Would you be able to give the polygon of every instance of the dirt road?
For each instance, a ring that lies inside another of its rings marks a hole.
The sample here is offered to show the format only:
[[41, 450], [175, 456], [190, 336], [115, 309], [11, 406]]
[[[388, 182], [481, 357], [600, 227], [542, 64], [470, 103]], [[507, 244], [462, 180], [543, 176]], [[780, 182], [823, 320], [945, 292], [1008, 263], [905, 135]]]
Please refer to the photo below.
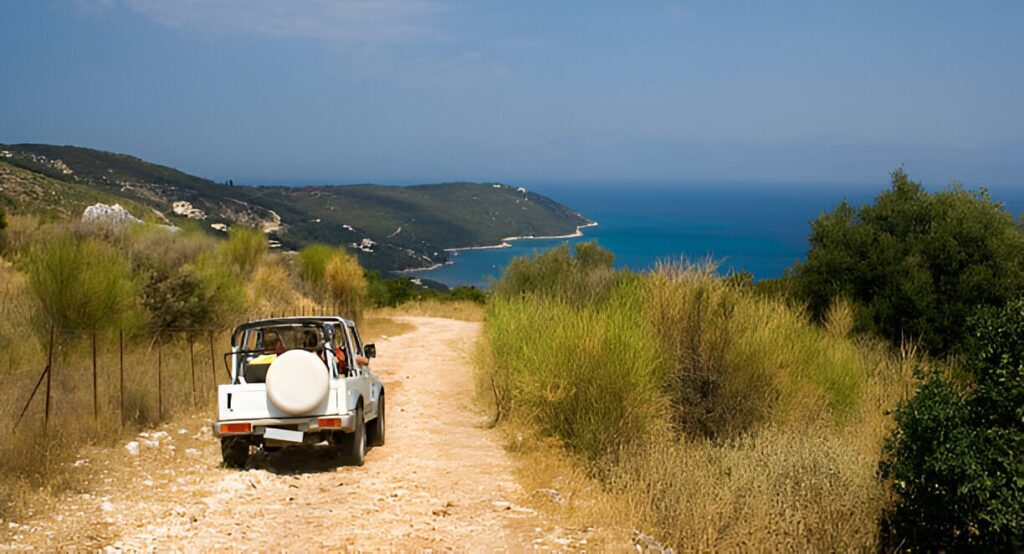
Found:
[[364, 468], [342, 466], [323, 447], [257, 455], [246, 472], [220, 468], [219, 445], [209, 432], [209, 418], [195, 416], [138, 436], [132, 445], [89, 449], [77, 463], [76, 471], [89, 472], [90, 492], [69, 493], [61, 504], [26, 523], [10, 523], [15, 534], [11, 547], [78, 547], [123, 550], [291, 550], [296, 551], [458, 550], [485, 551], [583, 547], [586, 533], [568, 531], [528, 506], [537, 492], [524, 490], [515, 478], [515, 463], [502, 447], [499, 432], [485, 428], [485, 417], [473, 403], [474, 380], [470, 358], [481, 324], [434, 318], [404, 318], [417, 327], [415, 331], [378, 342], [379, 358], [372, 364], [384, 381], [388, 396], [388, 444], [369, 452]]

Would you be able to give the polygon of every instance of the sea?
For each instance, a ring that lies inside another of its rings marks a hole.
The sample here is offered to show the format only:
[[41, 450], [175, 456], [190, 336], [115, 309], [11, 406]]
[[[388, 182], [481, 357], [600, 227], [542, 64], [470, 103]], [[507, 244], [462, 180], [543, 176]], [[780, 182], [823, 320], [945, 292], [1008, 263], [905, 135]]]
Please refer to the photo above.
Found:
[[[615, 266], [640, 271], [652, 268], [659, 261], [716, 261], [720, 273], [747, 271], [757, 280], [779, 277], [797, 261], [805, 259], [811, 221], [845, 200], [856, 206], [871, 202], [886, 185], [692, 185], [554, 185], [527, 187], [566, 205], [599, 224], [582, 230], [583, 237], [564, 239], [523, 239], [512, 241], [509, 248], [460, 251], [451, 256], [451, 264], [427, 271], [412, 272], [411, 276], [442, 282], [450, 287], [468, 285], [486, 289], [496, 280], [513, 257], [532, 255], [566, 242], [593, 241], [615, 253]], [[1024, 210], [1024, 188], [1007, 187], [990, 191], [991, 196], [1018, 218]]]

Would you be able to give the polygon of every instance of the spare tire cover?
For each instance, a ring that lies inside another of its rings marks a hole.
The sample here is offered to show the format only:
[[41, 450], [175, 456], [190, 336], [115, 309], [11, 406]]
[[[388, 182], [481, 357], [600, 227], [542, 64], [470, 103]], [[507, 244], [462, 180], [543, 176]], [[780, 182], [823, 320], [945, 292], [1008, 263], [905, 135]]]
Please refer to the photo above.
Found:
[[329, 377], [327, 368], [323, 362], [316, 354], [303, 350], [290, 350], [277, 357], [271, 364], [266, 376], [266, 388], [268, 397], [272, 405], [286, 414], [296, 416], [308, 414], [316, 408], [329, 394]]

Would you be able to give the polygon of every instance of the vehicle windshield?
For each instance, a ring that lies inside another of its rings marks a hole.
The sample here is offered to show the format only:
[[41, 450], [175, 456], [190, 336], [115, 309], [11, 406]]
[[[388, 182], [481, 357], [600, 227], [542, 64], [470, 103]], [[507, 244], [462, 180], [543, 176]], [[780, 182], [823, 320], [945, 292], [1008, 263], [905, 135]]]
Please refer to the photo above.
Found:
[[254, 329], [247, 331], [243, 345], [243, 349], [250, 352], [269, 354], [280, 354], [288, 350], [297, 349], [304, 349], [310, 351], [316, 351], [323, 347], [324, 337], [322, 328], [315, 324], [295, 324], [291, 325], [277, 325]]

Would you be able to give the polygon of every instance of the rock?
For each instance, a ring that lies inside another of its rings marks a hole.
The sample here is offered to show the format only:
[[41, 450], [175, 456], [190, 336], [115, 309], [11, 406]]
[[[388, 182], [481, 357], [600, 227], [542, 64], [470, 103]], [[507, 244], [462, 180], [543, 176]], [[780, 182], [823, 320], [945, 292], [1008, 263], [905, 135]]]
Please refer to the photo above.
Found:
[[98, 203], [85, 208], [82, 217], [82, 222], [104, 222], [109, 223], [115, 226], [123, 226], [132, 223], [141, 223], [141, 220], [133, 216], [124, 208], [118, 204], [108, 205], [102, 203]]
[[125, 448], [131, 456], [136, 456], [139, 454], [139, 450], [140, 444], [136, 441], [129, 441], [125, 446]]

